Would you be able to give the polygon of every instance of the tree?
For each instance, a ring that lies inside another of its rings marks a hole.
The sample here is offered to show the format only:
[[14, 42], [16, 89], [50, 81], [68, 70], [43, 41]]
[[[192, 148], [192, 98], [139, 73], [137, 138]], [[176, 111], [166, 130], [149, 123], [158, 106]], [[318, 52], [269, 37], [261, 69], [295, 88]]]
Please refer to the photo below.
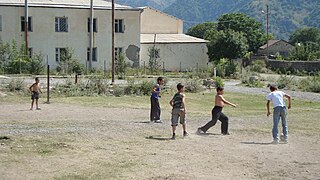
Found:
[[248, 51], [256, 52], [261, 45], [263, 45], [266, 41], [266, 37], [262, 28], [262, 24], [254, 19], [244, 14], [240, 13], [229, 13], [231, 14], [226, 14], [219, 17], [218, 20], [218, 25], [217, 29], [220, 30], [224, 30], [231, 29], [237, 32], [242, 32], [244, 36], [247, 40], [249, 47]]
[[248, 51], [248, 43], [243, 33], [239, 32], [235, 32], [234, 30], [220, 31], [212, 30], [208, 32], [207, 31], [206, 37], [210, 42], [207, 44], [208, 48], [208, 54], [211, 62], [212, 61], [219, 60], [222, 58], [234, 59], [243, 57]]
[[204, 39], [205, 37], [205, 33], [210, 30], [217, 29], [217, 24], [213, 22], [204, 22], [206, 23], [199, 24], [194, 26], [190, 28], [186, 34], [191, 36]]
[[297, 43], [294, 48], [289, 57], [290, 60], [295, 60], [308, 61], [312, 61], [316, 60], [320, 58], [320, 51], [314, 51], [312, 46], [309, 44], [299, 44]]
[[126, 70], [128, 66], [128, 63], [126, 61], [123, 53], [119, 53], [117, 56], [116, 61], [116, 68], [115, 66], [116, 74], [119, 75], [120, 75], [120, 79], [124, 79]]
[[320, 29], [316, 28], [302, 28], [295, 31], [290, 35], [289, 40], [290, 43], [294, 44], [298, 43], [306, 45], [308, 43], [314, 43], [319, 45], [320, 43]]
[[160, 66], [161, 68], [160, 59], [160, 49], [157, 48], [153, 46], [154, 47], [152, 47], [148, 49], [149, 57], [149, 69], [151, 73], [152, 74], [159, 71]]

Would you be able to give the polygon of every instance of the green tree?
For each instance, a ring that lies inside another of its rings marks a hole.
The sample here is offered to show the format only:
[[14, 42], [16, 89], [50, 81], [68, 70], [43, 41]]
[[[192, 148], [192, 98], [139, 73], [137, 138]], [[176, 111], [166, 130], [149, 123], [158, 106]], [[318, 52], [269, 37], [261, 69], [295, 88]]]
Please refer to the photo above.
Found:
[[254, 19], [244, 14], [240, 13], [229, 13], [231, 14], [226, 14], [219, 17], [218, 20], [218, 25], [217, 29], [220, 30], [224, 30], [231, 29], [237, 32], [242, 32], [244, 36], [247, 40], [249, 47], [248, 51], [256, 52], [260, 46], [264, 44], [266, 41], [266, 37], [262, 28], [262, 24]]
[[210, 59], [210, 61], [216, 61], [221, 59], [222, 58], [234, 59], [243, 57], [248, 51], [248, 45], [247, 40], [244, 36], [244, 34], [240, 32], [235, 32], [234, 30], [220, 31], [212, 30], [208, 32], [207, 31], [206, 37], [210, 42], [207, 44], [208, 48], [208, 55]]
[[151, 73], [152, 74], [157, 73], [159, 70], [161, 66], [160, 61], [161, 60], [160, 57], [160, 49], [157, 48], [153, 46], [154, 47], [152, 47], [148, 49], [149, 57], [149, 69]]
[[66, 48], [65, 51], [61, 51], [61, 56], [58, 68], [57, 69], [58, 71], [62, 71], [62, 73], [67, 74], [76, 73], [80, 74], [80, 73], [84, 72], [84, 65], [79, 62], [78, 60], [73, 57], [74, 50], [70, 48]]
[[128, 63], [126, 61], [123, 53], [119, 53], [116, 59], [116, 63], [115, 61], [116, 65], [115, 68], [116, 74], [120, 76], [120, 79], [124, 79], [127, 67], [128, 67]]
[[314, 43], [319, 45], [320, 41], [320, 29], [316, 28], [302, 28], [295, 31], [291, 34], [289, 38], [289, 42], [293, 44], [300, 43], [301, 45], [301, 43], [305, 45], [309, 43]]
[[194, 26], [189, 29], [188, 30], [187, 35], [189, 35], [195, 37], [204, 39], [205, 37], [206, 32], [214, 29], [217, 29], [217, 24], [213, 22], [204, 22], [206, 23], [199, 24]]
[[320, 58], [320, 51], [314, 51], [314, 47], [312, 45], [308, 44], [301, 44], [297, 43], [291, 53], [289, 57], [290, 60], [295, 60], [308, 61], [312, 61], [316, 60]]

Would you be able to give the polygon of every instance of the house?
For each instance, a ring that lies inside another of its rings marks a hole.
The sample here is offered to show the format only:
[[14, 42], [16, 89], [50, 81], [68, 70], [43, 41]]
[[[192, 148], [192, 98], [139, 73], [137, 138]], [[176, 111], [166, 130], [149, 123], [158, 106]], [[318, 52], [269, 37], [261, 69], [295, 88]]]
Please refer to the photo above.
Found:
[[[29, 51], [43, 54], [48, 60], [49, 64], [54, 67], [58, 66], [62, 54], [68, 47], [73, 50], [74, 57], [84, 64], [88, 65], [90, 53], [89, 49], [90, 45], [90, 38], [89, 27], [91, 9], [89, 0], [29, 0], [28, 7], [28, 31], [27, 35]], [[139, 60], [140, 38], [140, 21], [141, 9], [115, 4], [115, 53], [117, 54], [121, 52], [126, 53], [127, 60], [138, 66]], [[106, 0], [94, 0], [93, 9], [93, 60], [92, 67], [98, 69], [110, 69], [112, 60], [112, 26], [111, 13], [112, 3]], [[10, 42], [14, 40], [19, 44], [25, 42], [26, 33], [24, 31], [25, 1], [19, 0], [0, 0], [0, 40], [4, 42]]]
[[159, 53], [161, 68], [167, 71], [186, 71], [193, 70], [206, 67], [209, 59], [207, 54], [208, 50], [206, 45], [207, 41], [202, 39], [197, 38], [187, 35], [183, 34], [183, 21], [177, 18], [152, 8], [148, 7], [142, 7], [141, 20], [141, 46], [140, 55], [141, 65], [148, 65], [149, 61], [149, 49], [154, 47], [159, 50]]
[[267, 42], [269, 43], [264, 45], [259, 48], [257, 54], [266, 56], [265, 55], [269, 54], [269, 56], [274, 56], [278, 53], [283, 57], [287, 58], [290, 54], [291, 50], [293, 50], [294, 46], [293, 46], [288, 42], [284, 40], [270, 40]]

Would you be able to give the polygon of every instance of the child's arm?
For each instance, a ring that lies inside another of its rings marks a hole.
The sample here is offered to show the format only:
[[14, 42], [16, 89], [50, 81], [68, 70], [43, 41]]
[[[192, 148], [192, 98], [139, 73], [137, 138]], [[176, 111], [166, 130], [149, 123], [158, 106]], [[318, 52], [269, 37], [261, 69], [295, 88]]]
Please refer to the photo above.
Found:
[[183, 110], [184, 114], [186, 114], [186, 105], [185, 100], [186, 98], [184, 97], [186, 97], [184, 93], [183, 96], [182, 100]]
[[173, 106], [173, 99], [171, 99], [169, 103], [172, 108]]
[[32, 84], [29, 88], [30, 91], [32, 92], [34, 84]]
[[271, 113], [270, 112], [270, 100], [267, 100], [267, 105], [266, 103], [267, 109], [267, 115], [268, 117]]
[[39, 83], [39, 92], [42, 93], [41, 89], [41, 85]]
[[291, 96], [287, 94], [283, 95], [288, 99], [288, 109], [291, 109]]
[[224, 99], [225, 98], [221, 95], [220, 94], [221, 99], [225, 104], [230, 105], [233, 107], [236, 107], [236, 104], [234, 104]]

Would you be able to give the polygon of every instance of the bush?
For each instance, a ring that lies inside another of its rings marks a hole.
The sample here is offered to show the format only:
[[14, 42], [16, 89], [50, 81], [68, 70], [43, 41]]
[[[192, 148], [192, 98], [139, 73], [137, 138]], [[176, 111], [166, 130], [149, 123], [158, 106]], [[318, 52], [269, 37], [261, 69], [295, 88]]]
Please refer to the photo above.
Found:
[[7, 89], [11, 92], [19, 91], [23, 91], [27, 90], [25, 88], [26, 86], [24, 81], [22, 80], [16, 79], [12, 79], [7, 86]]
[[244, 68], [241, 75], [241, 80], [242, 84], [243, 84], [250, 87], [262, 87], [264, 86], [264, 82], [263, 84], [260, 79], [260, 75], [258, 73], [254, 72], [251, 71], [250, 68]]
[[224, 83], [222, 78], [218, 77], [217, 77], [215, 78], [214, 79], [216, 88], [217, 87], [224, 87]]
[[185, 86], [185, 91], [188, 92], [195, 93], [200, 92], [204, 90], [204, 88], [201, 83], [198, 79], [190, 79], [186, 80], [184, 84]]
[[300, 90], [301, 89], [305, 91], [310, 92], [320, 93], [320, 75], [318, 75], [313, 77], [309, 77], [306, 79], [304, 79], [300, 81], [298, 86]]
[[292, 90], [295, 90], [297, 86], [297, 82], [295, 78], [294, 77], [294, 76], [285, 75], [281, 75], [279, 79], [276, 81], [278, 82], [276, 82], [279, 89], [284, 89], [284, 88]]
[[267, 71], [266, 66], [266, 62], [263, 60], [257, 60], [253, 62], [251, 66], [251, 70], [255, 72], [262, 73], [268, 72]]
[[114, 85], [113, 88], [113, 95], [117, 97], [124, 96], [125, 94], [125, 92], [124, 87], [122, 87], [118, 85]]

